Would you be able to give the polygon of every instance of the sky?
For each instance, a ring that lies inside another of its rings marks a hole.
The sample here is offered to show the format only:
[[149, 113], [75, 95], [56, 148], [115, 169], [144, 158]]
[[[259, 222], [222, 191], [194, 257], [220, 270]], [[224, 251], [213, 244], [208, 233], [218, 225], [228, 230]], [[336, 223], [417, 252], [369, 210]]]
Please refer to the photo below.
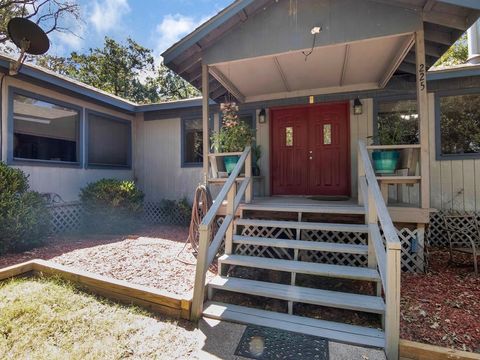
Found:
[[101, 47], [105, 36], [111, 37], [118, 41], [123, 41], [129, 36], [143, 46], [152, 49], [158, 61], [160, 54], [178, 40], [192, 31], [199, 25], [230, 4], [234, 0], [77, 0], [81, 8], [83, 24], [75, 23], [67, 24], [78, 36], [67, 33], [55, 33], [50, 36], [51, 46], [49, 55], [66, 56], [72, 51], [87, 52], [89, 48]]

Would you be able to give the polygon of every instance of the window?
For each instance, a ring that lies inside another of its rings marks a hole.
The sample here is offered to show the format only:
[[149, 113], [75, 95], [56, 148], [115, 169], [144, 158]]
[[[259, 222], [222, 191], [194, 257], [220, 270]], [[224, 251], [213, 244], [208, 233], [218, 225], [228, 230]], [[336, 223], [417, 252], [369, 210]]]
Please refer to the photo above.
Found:
[[131, 125], [130, 121], [117, 119], [112, 117], [96, 113], [88, 112], [88, 166], [97, 166], [130, 167], [131, 163]]
[[437, 157], [444, 158], [453, 158], [461, 156], [468, 157], [477, 157], [480, 152], [480, 94], [465, 94], [463, 95], [457, 95], [439, 96], [437, 99], [437, 120], [439, 123], [437, 126]]
[[183, 152], [182, 157], [182, 166], [202, 166], [203, 160], [203, 139], [202, 118], [194, 119], [183, 119], [182, 126], [183, 130], [182, 139]]
[[80, 124], [80, 110], [57, 104], [57, 103], [42, 100], [19, 93], [13, 93], [13, 158], [17, 160], [35, 160], [71, 163], [78, 163], [80, 150], [79, 142]]
[[410, 144], [419, 144], [419, 117], [417, 109], [417, 104], [415, 100], [381, 100], [377, 102], [377, 127], [374, 142], [377, 144], [387, 145]]

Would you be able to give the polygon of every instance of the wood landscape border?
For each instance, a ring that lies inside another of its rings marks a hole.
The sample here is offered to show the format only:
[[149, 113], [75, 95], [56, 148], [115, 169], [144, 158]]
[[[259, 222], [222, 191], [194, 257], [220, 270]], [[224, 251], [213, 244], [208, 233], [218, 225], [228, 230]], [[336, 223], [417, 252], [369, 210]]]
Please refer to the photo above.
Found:
[[400, 340], [399, 349], [400, 355], [400, 359], [411, 360], [433, 360], [431, 359], [440, 360], [480, 360], [480, 354], [457, 350], [443, 347], [426, 344], [405, 340]]
[[187, 299], [179, 295], [167, 292], [163, 290], [140, 285], [132, 284], [126, 281], [115, 279], [68, 267], [43, 260], [38, 259], [11, 266], [0, 270], [0, 281], [19, 276], [42, 274], [49, 276], [56, 276], [82, 286], [96, 294], [125, 304], [134, 304], [150, 311], [188, 320], [190, 320], [191, 304], [191, 299]]

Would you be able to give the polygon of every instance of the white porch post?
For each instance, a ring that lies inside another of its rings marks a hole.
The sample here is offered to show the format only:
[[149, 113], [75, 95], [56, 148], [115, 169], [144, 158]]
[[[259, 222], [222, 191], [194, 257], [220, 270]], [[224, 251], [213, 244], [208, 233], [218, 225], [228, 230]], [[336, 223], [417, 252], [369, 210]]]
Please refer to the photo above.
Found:
[[202, 63], [202, 101], [203, 137], [203, 164], [204, 182], [208, 187], [209, 171], [209, 160], [208, 156], [209, 152], [209, 70], [208, 65]]
[[416, 72], [417, 96], [417, 104], [419, 116], [420, 143], [421, 147], [420, 152], [420, 173], [421, 177], [420, 188], [420, 195], [421, 193], [420, 204], [421, 208], [430, 208], [430, 179], [429, 156], [429, 124], [427, 82], [426, 73], [427, 73], [425, 57], [425, 44], [424, 33], [423, 29], [415, 33]]

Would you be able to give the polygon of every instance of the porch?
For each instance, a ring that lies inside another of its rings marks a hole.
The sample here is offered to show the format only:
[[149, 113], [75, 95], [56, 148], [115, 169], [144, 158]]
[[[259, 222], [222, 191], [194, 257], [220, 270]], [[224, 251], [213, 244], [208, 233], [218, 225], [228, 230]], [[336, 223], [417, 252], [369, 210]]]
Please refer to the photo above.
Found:
[[[192, 313], [194, 319], [202, 316], [263, 325], [323, 336], [341, 341], [384, 348], [389, 359], [398, 359], [400, 311], [400, 276], [402, 265], [402, 244], [395, 224], [413, 228], [415, 241], [422, 243], [430, 212], [430, 122], [426, 71], [446, 49], [432, 53], [430, 44], [439, 12], [449, 17], [464, 16], [469, 11], [451, 2], [358, 1], [261, 2], [236, 2], [242, 8], [239, 23], [232, 32], [234, 20], [222, 29], [203, 37], [200, 30], [165, 53], [165, 60], [175, 69], [187, 64], [189, 55], [198, 52], [198, 62], [192, 65], [197, 73], [195, 79], [203, 95], [203, 172], [206, 185], [223, 184], [199, 228], [200, 239]], [[218, 131], [219, 125], [210, 126], [209, 98], [240, 103], [240, 108], [252, 110], [260, 130], [258, 138], [266, 155], [262, 159], [266, 190], [264, 197], [254, 197], [251, 148], [236, 154], [210, 153], [210, 131]], [[418, 137], [415, 144], [398, 143], [370, 145], [369, 139], [376, 135], [372, 94], [383, 91], [394, 76], [409, 76], [416, 86]], [[300, 317], [295, 312], [296, 304], [306, 304], [372, 314], [380, 319], [378, 327], [354, 326], [338, 321], [314, 320], [309, 312]], [[372, 152], [382, 150], [413, 151], [418, 159], [406, 171], [378, 177], [373, 167]], [[217, 290], [288, 301], [287, 314], [235, 305], [227, 301], [217, 302], [214, 297]], [[373, 290], [369, 294], [343, 289], [327, 289], [322, 281], [313, 289], [299, 279], [305, 276], [371, 285]], [[286, 274], [286, 281], [244, 278], [236, 272], [238, 268]], [[239, 155], [239, 161], [229, 176], [222, 177], [221, 158], [228, 155]], [[218, 277], [205, 284], [205, 271], [218, 255]], [[413, 188], [413, 199], [403, 197], [405, 187]], [[277, 197], [271, 195], [296, 195], [301, 197]], [[328, 196], [334, 196], [340, 201], [327, 201]], [[358, 111], [358, 103], [365, 105]]]

